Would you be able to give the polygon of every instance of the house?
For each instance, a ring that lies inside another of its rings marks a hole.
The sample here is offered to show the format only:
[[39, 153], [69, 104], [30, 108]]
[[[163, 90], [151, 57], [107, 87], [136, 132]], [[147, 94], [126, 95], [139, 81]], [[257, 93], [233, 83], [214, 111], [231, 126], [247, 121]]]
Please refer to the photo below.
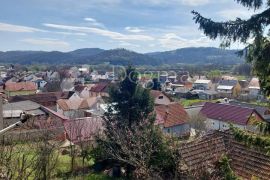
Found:
[[57, 100], [62, 99], [68, 99], [75, 93], [70, 91], [71, 92], [48, 92], [35, 94], [29, 95], [25, 95], [13, 96], [8, 99], [8, 102], [13, 103], [13, 102], [17, 102], [29, 100], [37, 103], [43, 106], [47, 107], [51, 109], [56, 110], [56, 108]]
[[18, 102], [3, 104], [3, 113], [4, 123], [5, 127], [6, 127], [19, 121], [21, 113], [24, 112], [32, 115], [32, 118], [28, 121], [26, 122], [25, 126], [32, 127], [33, 127], [33, 124], [36, 119], [40, 118], [40, 116], [45, 116], [45, 112], [41, 109], [41, 105], [38, 104], [32, 101], [26, 100], [27, 101], [22, 101]]
[[230, 167], [237, 177], [241, 179], [253, 179], [270, 180], [270, 158], [266, 153], [237, 141], [234, 136], [230, 136], [230, 132], [226, 132], [214, 131], [215, 132], [209, 133], [198, 139], [184, 143], [180, 147], [180, 155], [182, 159], [181, 166], [181, 173], [186, 175], [190, 174], [194, 174], [196, 177], [197, 171], [201, 172], [206, 170], [210, 175], [213, 171], [214, 179], [221, 179], [216, 176], [216, 163], [220, 162], [222, 155], [226, 154], [226, 155], [230, 160]]
[[165, 75], [160, 75], [159, 78], [159, 80], [161, 84], [165, 84], [166, 80], [167, 82], [168, 76], [167, 74], [163, 74]]
[[98, 83], [92, 86], [90, 90], [90, 95], [91, 97], [95, 96], [95, 97], [99, 96], [103, 96], [108, 97], [109, 95], [109, 83], [105, 82], [102, 82]]
[[257, 97], [259, 95], [260, 91], [260, 86], [259, 79], [257, 78], [252, 78], [248, 86], [249, 95], [252, 97]]
[[217, 91], [221, 97], [236, 97], [240, 95], [241, 91], [241, 87], [238, 81], [236, 80], [221, 80], [218, 85], [217, 87]]
[[213, 100], [218, 98], [218, 92], [217, 92], [213, 90], [202, 90], [204, 91], [199, 91], [198, 93], [199, 99], [206, 100]]
[[168, 76], [168, 80], [172, 83], [175, 83], [177, 80], [177, 76], [175, 75], [170, 75], [172, 76]]
[[45, 87], [47, 83], [45, 80], [41, 79], [36, 79], [38, 80], [33, 81], [36, 85], [37, 89], [41, 89]]
[[67, 78], [63, 79], [61, 83], [61, 87], [62, 91], [73, 91], [74, 90], [74, 86], [76, 79], [74, 78]]
[[161, 104], [166, 105], [172, 102], [171, 101], [171, 100], [167, 95], [160, 91], [156, 90], [152, 90], [150, 91], [150, 95], [154, 100], [154, 104], [159, 105]]
[[76, 93], [82, 98], [89, 98], [90, 96], [90, 88], [88, 86], [82, 85], [76, 85], [74, 88], [75, 93]]
[[103, 103], [102, 99], [99, 97], [92, 97], [84, 99], [85, 98], [76, 97], [75, 98], [76, 94], [75, 92], [73, 95], [74, 96], [69, 99], [61, 99], [57, 100], [57, 112], [64, 115], [65, 116], [71, 118], [79, 118], [87, 116], [87, 110], [96, 109], [98, 109], [100, 104]]
[[270, 123], [270, 109], [268, 107], [264, 106], [260, 106], [255, 104], [251, 104], [243, 102], [237, 101], [229, 101], [229, 104], [242, 107], [250, 108], [254, 109], [259, 113], [262, 118], [263, 116], [263, 120]]
[[37, 88], [35, 84], [36, 83], [30, 82], [19, 82], [15, 83], [16, 82], [12, 83], [6, 83], [3, 88], [5, 93], [7, 96], [8, 97], [19, 95], [26, 95], [35, 94], [37, 90]]
[[190, 127], [188, 123], [187, 122], [189, 117], [187, 113], [183, 107], [178, 103], [169, 103], [171, 104], [163, 105], [159, 105], [155, 106], [155, 110], [156, 116], [155, 125], [160, 126], [158, 127], [162, 128], [163, 132], [174, 135], [175, 136], [184, 136], [189, 135], [190, 131]]
[[199, 80], [197, 80], [193, 83], [193, 87], [194, 89], [205, 90], [210, 90], [212, 88], [212, 84], [211, 80], [197, 79]]
[[207, 118], [206, 122], [207, 126], [208, 129], [215, 130], [221, 130], [223, 131], [229, 129], [230, 124], [239, 128], [254, 131], [255, 126], [255, 122], [258, 122], [263, 121], [263, 117], [254, 109], [245, 107], [237, 106], [229, 104], [216, 103], [206, 102], [200, 112], [200, 114], [206, 117]]
[[54, 71], [46, 71], [45, 75], [47, 80], [52, 81], [56, 81], [60, 80], [60, 74], [58, 72]]

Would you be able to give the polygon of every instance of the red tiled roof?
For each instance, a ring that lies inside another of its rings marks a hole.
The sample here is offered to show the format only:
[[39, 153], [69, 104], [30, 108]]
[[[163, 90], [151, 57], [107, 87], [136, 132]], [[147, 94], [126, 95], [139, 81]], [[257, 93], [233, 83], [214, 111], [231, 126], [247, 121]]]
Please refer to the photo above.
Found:
[[159, 105], [155, 107], [155, 111], [157, 116], [156, 119], [155, 124], [158, 125], [162, 124], [165, 127], [170, 127], [178, 125], [181, 125], [186, 123], [188, 119], [188, 115], [184, 108], [178, 103], [170, 103], [172, 104], [164, 105]]
[[19, 82], [15, 83], [6, 83], [5, 86], [5, 90], [8, 91], [19, 91], [23, 90], [28, 91], [33, 91], [37, 90], [35, 83], [31, 82]]
[[236, 124], [243, 125], [247, 125], [249, 118], [254, 112], [257, 114], [258, 114], [255, 109], [237, 106], [226, 104], [214, 103], [206, 102], [200, 112], [200, 113], [208, 118], [222, 121], [235, 123]]
[[212, 165], [220, 159], [221, 155], [225, 153], [226, 151], [224, 142], [222, 137], [215, 137], [211, 138], [203, 137], [203, 138], [196, 141], [194, 141], [187, 143], [183, 143], [181, 147], [180, 148], [181, 157], [183, 158], [185, 164], [188, 166], [189, 170], [193, 172]]
[[108, 85], [108, 83], [102, 83], [104, 82], [96, 84], [91, 88], [91, 90], [89, 91], [96, 92], [104, 92], [104, 91]]

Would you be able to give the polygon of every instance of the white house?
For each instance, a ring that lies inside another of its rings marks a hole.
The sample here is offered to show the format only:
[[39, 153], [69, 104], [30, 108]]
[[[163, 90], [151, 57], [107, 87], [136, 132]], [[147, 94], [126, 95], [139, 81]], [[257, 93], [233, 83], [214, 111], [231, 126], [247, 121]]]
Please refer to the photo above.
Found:
[[212, 85], [212, 84], [211, 80], [197, 79], [199, 80], [197, 80], [193, 83], [193, 87], [194, 89], [207, 90], [211, 89]]
[[254, 97], [258, 96], [260, 92], [260, 88], [259, 79], [257, 78], [252, 78], [248, 86], [249, 94], [250, 96]]
[[206, 123], [208, 129], [213, 130], [219, 130], [223, 131], [229, 129], [230, 124], [241, 129], [246, 129], [253, 130], [257, 126], [253, 123], [256, 122], [263, 121], [263, 119], [259, 113], [254, 109], [245, 107], [237, 106], [229, 104], [215, 103], [206, 102], [200, 112], [201, 115], [206, 117], [207, 118]]

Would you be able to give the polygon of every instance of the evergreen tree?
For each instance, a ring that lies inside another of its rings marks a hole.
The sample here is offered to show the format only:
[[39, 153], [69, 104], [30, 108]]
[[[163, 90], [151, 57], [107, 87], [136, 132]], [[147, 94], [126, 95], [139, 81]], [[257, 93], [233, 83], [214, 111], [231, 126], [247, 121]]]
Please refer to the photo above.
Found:
[[[245, 49], [238, 53], [245, 56], [248, 62], [252, 64], [254, 72], [259, 78], [261, 86], [263, 91], [266, 95], [270, 95], [270, 49], [269, 32], [266, 36], [265, 31], [267, 27], [270, 23], [270, 1], [268, 0], [266, 2], [266, 8], [262, 12], [252, 15], [249, 19], [245, 20], [238, 18], [237, 19], [224, 22], [214, 22], [213, 20], [204, 17], [197, 12], [193, 10], [194, 18], [195, 22], [199, 24], [199, 29], [203, 30], [204, 34], [212, 39], [221, 38], [222, 42], [221, 47], [229, 47], [231, 43], [236, 42], [241, 42], [246, 44]], [[262, 9], [265, 3], [265, 0], [234, 0], [238, 3], [250, 9]], [[247, 40], [254, 39], [253, 43], [249, 44]]]
[[138, 74], [133, 67], [129, 66], [126, 70], [124, 79], [118, 86], [111, 89], [109, 101], [110, 103], [107, 114], [105, 112], [105, 116], [108, 121], [116, 123], [120, 127], [127, 127], [131, 128], [133, 125], [137, 125], [141, 123], [146, 120], [149, 121], [149, 115], [153, 110], [154, 105], [153, 100], [150, 96], [149, 90], [145, 89], [137, 83], [138, 79]]
[[153, 78], [152, 82], [153, 80], [153, 85], [152, 90], [159, 90], [160, 92], [161, 88], [161, 85], [159, 81], [158, 82], [158, 78]]

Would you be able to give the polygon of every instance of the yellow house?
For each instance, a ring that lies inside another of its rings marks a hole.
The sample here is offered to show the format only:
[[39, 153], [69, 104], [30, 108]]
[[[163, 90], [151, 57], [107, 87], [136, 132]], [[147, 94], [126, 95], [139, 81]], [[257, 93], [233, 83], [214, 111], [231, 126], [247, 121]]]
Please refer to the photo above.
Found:
[[35, 83], [31, 82], [8, 82], [10, 83], [6, 83], [3, 88], [5, 93], [6, 94], [8, 98], [12, 96], [23, 95], [28, 95], [35, 94], [37, 90]]

